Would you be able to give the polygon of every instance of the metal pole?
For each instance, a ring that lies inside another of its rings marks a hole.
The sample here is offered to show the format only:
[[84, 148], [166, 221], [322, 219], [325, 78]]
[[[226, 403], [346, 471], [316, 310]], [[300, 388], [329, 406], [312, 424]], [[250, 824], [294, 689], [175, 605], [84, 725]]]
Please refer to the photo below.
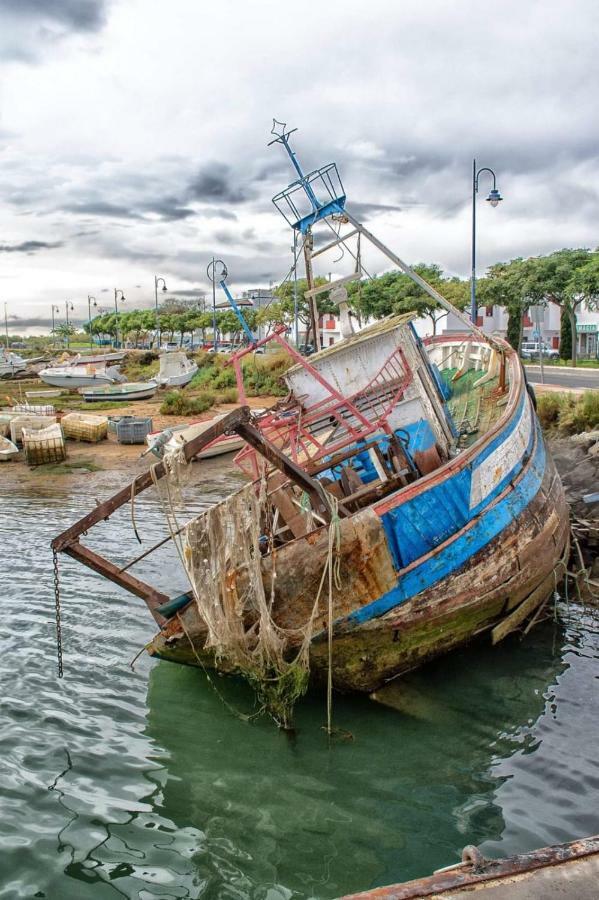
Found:
[[297, 349], [299, 345], [299, 335], [298, 331], [299, 327], [299, 320], [297, 281], [297, 233], [295, 229], [293, 231], [294, 242], [293, 246], [294, 260], [294, 320], [295, 345]]
[[472, 253], [471, 276], [471, 309], [470, 314], [473, 325], [477, 324], [476, 284], [476, 198], [477, 188], [476, 165], [476, 160], [473, 159], [472, 203]]
[[543, 351], [542, 353], [542, 339], [540, 323], [540, 306], [538, 303], [535, 307], [536, 329], [538, 337], [539, 349], [539, 361], [541, 381], [544, 385]]
[[216, 327], [216, 286], [215, 263], [215, 259], [213, 256], [212, 263], [212, 273], [213, 271], [212, 285], [213, 301], [212, 306], [213, 316], [212, 314], [213, 330], [213, 344], [214, 352], [217, 352], [218, 345]]
[[55, 341], [55, 337], [54, 339], [55, 331], [55, 308], [53, 303], [52, 306], [52, 342], [54, 345]]
[[7, 318], [7, 302], [4, 302], [4, 312], [5, 326], [6, 348], [8, 351], [9, 347], [8, 327]]
[[69, 306], [68, 308], [69, 301], [65, 301], [66, 319], [66, 348], [69, 349], [70, 347], [69, 320]]
[[160, 350], [161, 342], [160, 321], [159, 317], [158, 300], [158, 278], [159, 277], [155, 276], [155, 308], [156, 330], [156, 337], [157, 349]]
[[94, 306], [98, 307], [94, 296], [88, 295], [88, 326], [90, 341], [90, 348], [93, 348], [92, 321], [91, 316], [91, 301], [94, 300]]

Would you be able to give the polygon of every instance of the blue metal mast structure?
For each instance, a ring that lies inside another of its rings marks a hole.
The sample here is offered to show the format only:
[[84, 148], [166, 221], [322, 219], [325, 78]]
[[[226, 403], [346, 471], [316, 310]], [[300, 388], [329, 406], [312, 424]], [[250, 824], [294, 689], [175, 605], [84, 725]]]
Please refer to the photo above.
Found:
[[[276, 136], [268, 145], [279, 143], [283, 145], [299, 178], [273, 198], [273, 203], [291, 227], [305, 236], [304, 246], [307, 274], [310, 289], [307, 293], [311, 300], [314, 290], [311, 281], [311, 226], [317, 222], [333, 215], [342, 216], [342, 221], [353, 226], [353, 230], [344, 236], [340, 235], [326, 247], [316, 251], [320, 253], [342, 244], [357, 259], [346, 243], [349, 238], [357, 234], [363, 236], [441, 306], [456, 317], [470, 331], [502, 353], [504, 348], [493, 338], [480, 330], [470, 318], [452, 304], [418, 274], [396, 254], [359, 222], [346, 208], [346, 194], [335, 163], [330, 163], [305, 175], [289, 142], [289, 136], [298, 129], [287, 130], [286, 124], [273, 119], [272, 134]], [[502, 199], [494, 196], [494, 200]]]

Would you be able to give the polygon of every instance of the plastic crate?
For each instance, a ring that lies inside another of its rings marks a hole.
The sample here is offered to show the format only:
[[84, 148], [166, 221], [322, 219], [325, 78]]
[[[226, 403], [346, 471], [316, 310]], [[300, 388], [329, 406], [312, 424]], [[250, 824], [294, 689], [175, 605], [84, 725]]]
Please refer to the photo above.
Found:
[[57, 463], [63, 461], [66, 457], [66, 449], [64, 439], [60, 425], [54, 424], [42, 429], [30, 429], [26, 426], [21, 430], [26, 462], [31, 466], [35, 466], [50, 463]]
[[65, 438], [81, 441], [90, 442], [98, 442], [105, 439], [107, 435], [108, 422], [107, 417], [90, 415], [79, 413], [71, 413], [61, 418], [61, 423]]
[[117, 441], [122, 444], [144, 444], [146, 437], [152, 430], [152, 419], [149, 417], [122, 416], [116, 424], [116, 431]]

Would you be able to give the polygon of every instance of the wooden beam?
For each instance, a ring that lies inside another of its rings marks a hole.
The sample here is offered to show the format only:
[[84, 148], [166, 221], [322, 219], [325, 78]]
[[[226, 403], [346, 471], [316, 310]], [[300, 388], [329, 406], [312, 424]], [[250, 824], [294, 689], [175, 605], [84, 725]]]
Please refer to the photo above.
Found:
[[359, 233], [357, 229], [354, 229], [342, 236], [337, 239], [318, 249], [311, 254], [313, 258], [330, 250], [349, 239], [353, 236]]
[[235, 429], [238, 434], [259, 453], [297, 485], [307, 492], [311, 500], [314, 510], [323, 516], [328, 523], [330, 519], [330, 506], [323, 486], [309, 475], [304, 469], [284, 454], [259, 431], [248, 422], [237, 425]]
[[[54, 550], [61, 551], [100, 521], [105, 520], [116, 510], [153, 484], [155, 479], [160, 479], [166, 474], [165, 463], [161, 462], [153, 467], [154, 477], [151, 469], [137, 477], [132, 483], [104, 502], [99, 504], [95, 509], [59, 535], [53, 540], [51, 545]], [[186, 460], [190, 460], [207, 445], [225, 433], [236, 430], [236, 426], [249, 421], [250, 417], [250, 409], [245, 406], [234, 410], [222, 419], [212, 425], [199, 435], [183, 445]]]
[[317, 286], [304, 292], [305, 296], [310, 297], [314, 297], [321, 293], [332, 290], [336, 287], [361, 279], [360, 273], [356, 272], [338, 279], [332, 282], [328, 282], [325, 284]]
[[144, 582], [125, 572], [121, 572], [115, 564], [90, 550], [77, 541], [68, 544], [63, 551], [70, 556], [131, 593], [143, 599], [156, 621], [160, 625], [164, 624], [165, 620], [155, 609], [170, 599], [167, 595], [157, 590]]

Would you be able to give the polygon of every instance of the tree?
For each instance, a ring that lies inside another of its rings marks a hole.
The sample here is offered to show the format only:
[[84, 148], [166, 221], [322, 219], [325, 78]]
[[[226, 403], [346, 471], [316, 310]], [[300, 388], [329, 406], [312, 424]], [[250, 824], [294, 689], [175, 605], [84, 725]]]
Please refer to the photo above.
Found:
[[522, 341], [523, 329], [523, 317], [530, 304], [525, 279], [524, 261], [520, 258], [516, 258], [507, 263], [497, 263], [490, 267], [485, 278], [478, 282], [477, 291], [479, 298], [490, 305], [496, 305], [505, 308], [508, 314], [507, 333], [508, 342], [519, 354]]
[[572, 359], [573, 339], [570, 319], [565, 310], [562, 310], [560, 317], [560, 341], [559, 354], [560, 358], [566, 361]]
[[63, 322], [56, 325], [55, 329], [55, 333], [64, 340], [67, 345], [68, 345], [70, 337], [76, 333], [76, 328], [70, 323]]
[[584, 277], [577, 273], [591, 261], [592, 257], [589, 249], [562, 249], [546, 256], [528, 259], [523, 264], [525, 275], [525, 289], [532, 302], [539, 303], [546, 299], [561, 308], [562, 314], [568, 316], [572, 341], [572, 364], [576, 367], [576, 354], [577, 312], [581, 304], [594, 295], [585, 293], [585, 289], [589, 292], [593, 281], [592, 270], [587, 270], [588, 282], [584, 282]]
[[[352, 292], [354, 297], [358, 297], [360, 312], [367, 317], [380, 318], [387, 315], [413, 311], [418, 317], [428, 318], [432, 325], [433, 334], [436, 334], [439, 320], [448, 313], [407, 275], [399, 271], [393, 271], [360, 285], [359, 293], [355, 288]], [[421, 264], [414, 265], [413, 270], [423, 278], [458, 308], [464, 309], [468, 301], [468, 282], [445, 275], [438, 264]]]

